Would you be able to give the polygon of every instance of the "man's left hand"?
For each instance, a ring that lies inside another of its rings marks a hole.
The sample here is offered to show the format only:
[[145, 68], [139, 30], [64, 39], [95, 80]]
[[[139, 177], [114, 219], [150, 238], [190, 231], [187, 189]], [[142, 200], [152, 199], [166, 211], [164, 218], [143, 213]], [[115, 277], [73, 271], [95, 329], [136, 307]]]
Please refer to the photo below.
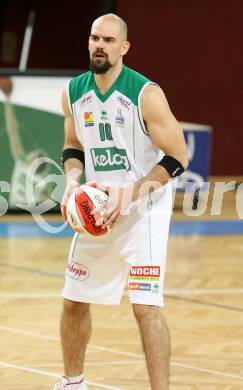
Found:
[[[102, 225], [103, 230], [104, 229], [112, 226], [116, 220], [122, 215], [123, 215], [125, 210], [127, 209], [130, 204], [132, 200], [132, 187], [123, 188], [121, 187], [112, 187], [114, 186], [106, 187], [101, 184], [97, 184], [97, 188], [107, 193], [109, 198], [106, 207], [107, 209], [104, 215], [96, 221], [96, 225]], [[93, 213], [94, 214], [99, 210], [94, 210]]]

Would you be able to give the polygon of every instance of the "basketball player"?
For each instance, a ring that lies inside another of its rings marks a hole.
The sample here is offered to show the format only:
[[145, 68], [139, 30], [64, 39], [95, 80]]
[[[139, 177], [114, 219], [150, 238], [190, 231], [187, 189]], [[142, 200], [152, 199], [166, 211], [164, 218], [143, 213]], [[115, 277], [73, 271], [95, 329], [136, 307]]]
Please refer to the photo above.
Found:
[[125, 22], [115, 14], [107, 14], [94, 21], [89, 39], [90, 71], [70, 80], [63, 94], [63, 108], [65, 116], [65, 141], [62, 157], [67, 178], [67, 194], [78, 186], [80, 177], [76, 173], [85, 170], [87, 182], [94, 181], [100, 186], [106, 185], [111, 199], [104, 219], [95, 223], [111, 227], [110, 232], [102, 236], [94, 237], [86, 233], [74, 236], [69, 256], [63, 293], [64, 305], [61, 323], [61, 336], [65, 370], [65, 375], [60, 383], [54, 386], [54, 390], [61, 389], [86, 390], [87, 386], [83, 372], [85, 349], [90, 337], [91, 327], [89, 305], [93, 303], [98, 304], [119, 304], [126, 284], [128, 288], [132, 307], [140, 329], [152, 390], [167, 390], [169, 385], [170, 339], [168, 329], [160, 309], [163, 304], [163, 284], [165, 268], [166, 250], [172, 202], [172, 195], [170, 179], [182, 173], [188, 164], [187, 152], [182, 130], [170, 110], [163, 92], [158, 86], [140, 74], [123, 65], [123, 56], [128, 52], [130, 44], [127, 40], [127, 28]]

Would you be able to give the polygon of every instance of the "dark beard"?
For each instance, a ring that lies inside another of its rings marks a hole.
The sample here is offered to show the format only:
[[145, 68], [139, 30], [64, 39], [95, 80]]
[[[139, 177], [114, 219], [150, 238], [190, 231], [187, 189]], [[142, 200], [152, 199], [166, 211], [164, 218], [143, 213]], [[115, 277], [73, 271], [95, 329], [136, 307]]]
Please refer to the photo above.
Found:
[[89, 68], [92, 73], [99, 74], [103, 74], [107, 72], [112, 66], [110, 62], [108, 60], [103, 63], [95, 63], [95, 62], [91, 60]]

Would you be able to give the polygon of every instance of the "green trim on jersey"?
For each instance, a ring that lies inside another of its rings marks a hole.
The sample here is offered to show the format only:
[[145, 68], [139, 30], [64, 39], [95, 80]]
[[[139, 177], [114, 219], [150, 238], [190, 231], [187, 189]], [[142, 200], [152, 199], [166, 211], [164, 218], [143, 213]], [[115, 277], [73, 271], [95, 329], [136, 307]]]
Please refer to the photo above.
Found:
[[150, 80], [144, 76], [133, 70], [124, 65], [123, 66], [122, 70], [118, 77], [111, 87], [105, 94], [101, 94], [96, 84], [94, 76], [92, 72], [87, 72], [70, 80], [69, 87], [69, 91], [70, 101], [72, 105], [83, 96], [87, 93], [93, 90], [100, 101], [105, 102], [111, 95], [115, 90], [128, 97], [132, 101], [134, 105], [138, 106], [138, 97], [141, 90], [146, 83], [150, 82]]
[[93, 76], [91, 72], [86, 72], [70, 80], [69, 85], [69, 93], [70, 101], [71, 105], [81, 98], [84, 95], [93, 89]]

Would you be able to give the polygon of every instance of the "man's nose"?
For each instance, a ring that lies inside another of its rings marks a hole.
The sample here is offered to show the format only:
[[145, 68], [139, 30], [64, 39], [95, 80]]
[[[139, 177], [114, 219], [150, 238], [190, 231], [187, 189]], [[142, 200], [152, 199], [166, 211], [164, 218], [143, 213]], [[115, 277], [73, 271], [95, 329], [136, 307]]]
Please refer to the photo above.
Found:
[[104, 48], [104, 41], [100, 38], [96, 43], [96, 49], [100, 49], [103, 50]]

